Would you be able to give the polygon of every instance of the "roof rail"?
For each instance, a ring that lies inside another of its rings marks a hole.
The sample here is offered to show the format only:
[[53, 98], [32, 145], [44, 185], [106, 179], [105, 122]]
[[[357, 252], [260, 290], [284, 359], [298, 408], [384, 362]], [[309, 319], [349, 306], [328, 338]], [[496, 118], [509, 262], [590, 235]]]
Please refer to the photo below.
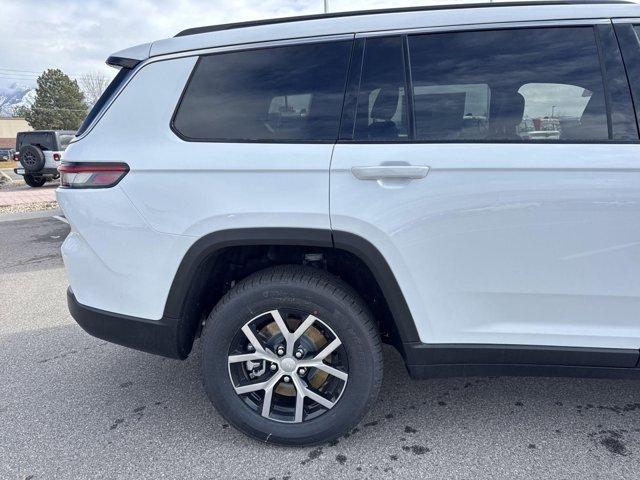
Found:
[[303, 21], [335, 18], [378, 14], [412, 12], [477, 8], [484, 8], [528, 6], [568, 5], [603, 4], [631, 4], [636, 2], [628, 0], [553, 0], [549, 1], [541, 0], [534, 1], [483, 3], [460, 3], [448, 5], [423, 6], [353, 11], [340, 12], [321, 14], [285, 17], [262, 20], [241, 22], [190, 28], [180, 32], [174, 37], [178, 37], [249, 27]]

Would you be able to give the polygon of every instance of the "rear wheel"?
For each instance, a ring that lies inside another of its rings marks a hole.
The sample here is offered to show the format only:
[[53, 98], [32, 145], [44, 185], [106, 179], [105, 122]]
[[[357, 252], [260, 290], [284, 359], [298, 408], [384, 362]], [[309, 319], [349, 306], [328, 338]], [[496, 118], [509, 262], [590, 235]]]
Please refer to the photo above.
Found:
[[31, 187], [39, 187], [43, 186], [46, 182], [46, 178], [43, 176], [37, 176], [30, 174], [25, 174], [23, 178], [26, 184]]
[[223, 298], [209, 316], [202, 337], [202, 364], [204, 385], [210, 399], [224, 417], [241, 431], [266, 442], [294, 445], [306, 445], [331, 440], [356, 425], [370, 407], [378, 392], [382, 376], [381, 346], [374, 324], [366, 306], [353, 290], [337, 278], [323, 271], [309, 267], [287, 266], [264, 270], [242, 281]]

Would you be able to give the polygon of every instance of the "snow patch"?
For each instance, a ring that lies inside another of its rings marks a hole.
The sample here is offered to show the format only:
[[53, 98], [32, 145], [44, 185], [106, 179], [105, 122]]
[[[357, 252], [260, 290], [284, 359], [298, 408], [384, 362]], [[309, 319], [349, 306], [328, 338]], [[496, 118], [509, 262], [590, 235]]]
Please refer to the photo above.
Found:
[[15, 109], [22, 107], [31, 107], [35, 101], [36, 93], [35, 88], [17, 83], [13, 83], [9, 88], [0, 88], [0, 116], [13, 116]]

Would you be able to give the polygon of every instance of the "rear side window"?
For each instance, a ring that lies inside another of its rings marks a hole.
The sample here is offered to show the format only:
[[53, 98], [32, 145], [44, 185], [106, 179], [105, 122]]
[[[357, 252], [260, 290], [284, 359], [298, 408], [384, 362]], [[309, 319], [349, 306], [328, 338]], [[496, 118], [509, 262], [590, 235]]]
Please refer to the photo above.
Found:
[[446, 33], [409, 36], [409, 52], [413, 85], [415, 132], [416, 141], [596, 141], [610, 138], [601, 67], [593, 27], [568, 27]]
[[[132, 71], [131, 69], [122, 68], [108, 86], [95, 104], [91, 109], [76, 133], [76, 137], [83, 134], [113, 96], [118, 89], [129, 77]], [[66, 144], [63, 148], [66, 148]]]
[[341, 41], [280, 47], [215, 54], [201, 57], [186, 88], [173, 120], [174, 130], [186, 139], [201, 141], [292, 141], [333, 141], [337, 140], [346, 78], [352, 41]]

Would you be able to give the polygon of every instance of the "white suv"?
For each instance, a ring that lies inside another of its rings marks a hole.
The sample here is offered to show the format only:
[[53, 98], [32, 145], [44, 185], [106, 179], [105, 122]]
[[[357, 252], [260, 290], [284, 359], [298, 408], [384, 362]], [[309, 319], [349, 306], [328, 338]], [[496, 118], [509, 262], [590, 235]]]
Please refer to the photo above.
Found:
[[73, 229], [61, 249], [70, 281], [68, 305], [78, 324], [95, 336], [144, 351], [181, 359], [189, 355], [195, 338], [200, 337], [204, 385], [220, 413], [241, 431], [267, 442], [305, 445], [332, 439], [356, 425], [374, 401], [382, 379], [381, 341], [397, 347], [412, 376], [511, 374], [639, 377], [640, 321], [640, 149], [636, 116], [640, 103], [640, 48], [635, 23], [640, 23], [640, 6], [620, 2], [533, 4], [422, 8], [319, 16], [201, 28], [114, 54], [107, 62], [121, 70], [64, 155], [58, 199]]

